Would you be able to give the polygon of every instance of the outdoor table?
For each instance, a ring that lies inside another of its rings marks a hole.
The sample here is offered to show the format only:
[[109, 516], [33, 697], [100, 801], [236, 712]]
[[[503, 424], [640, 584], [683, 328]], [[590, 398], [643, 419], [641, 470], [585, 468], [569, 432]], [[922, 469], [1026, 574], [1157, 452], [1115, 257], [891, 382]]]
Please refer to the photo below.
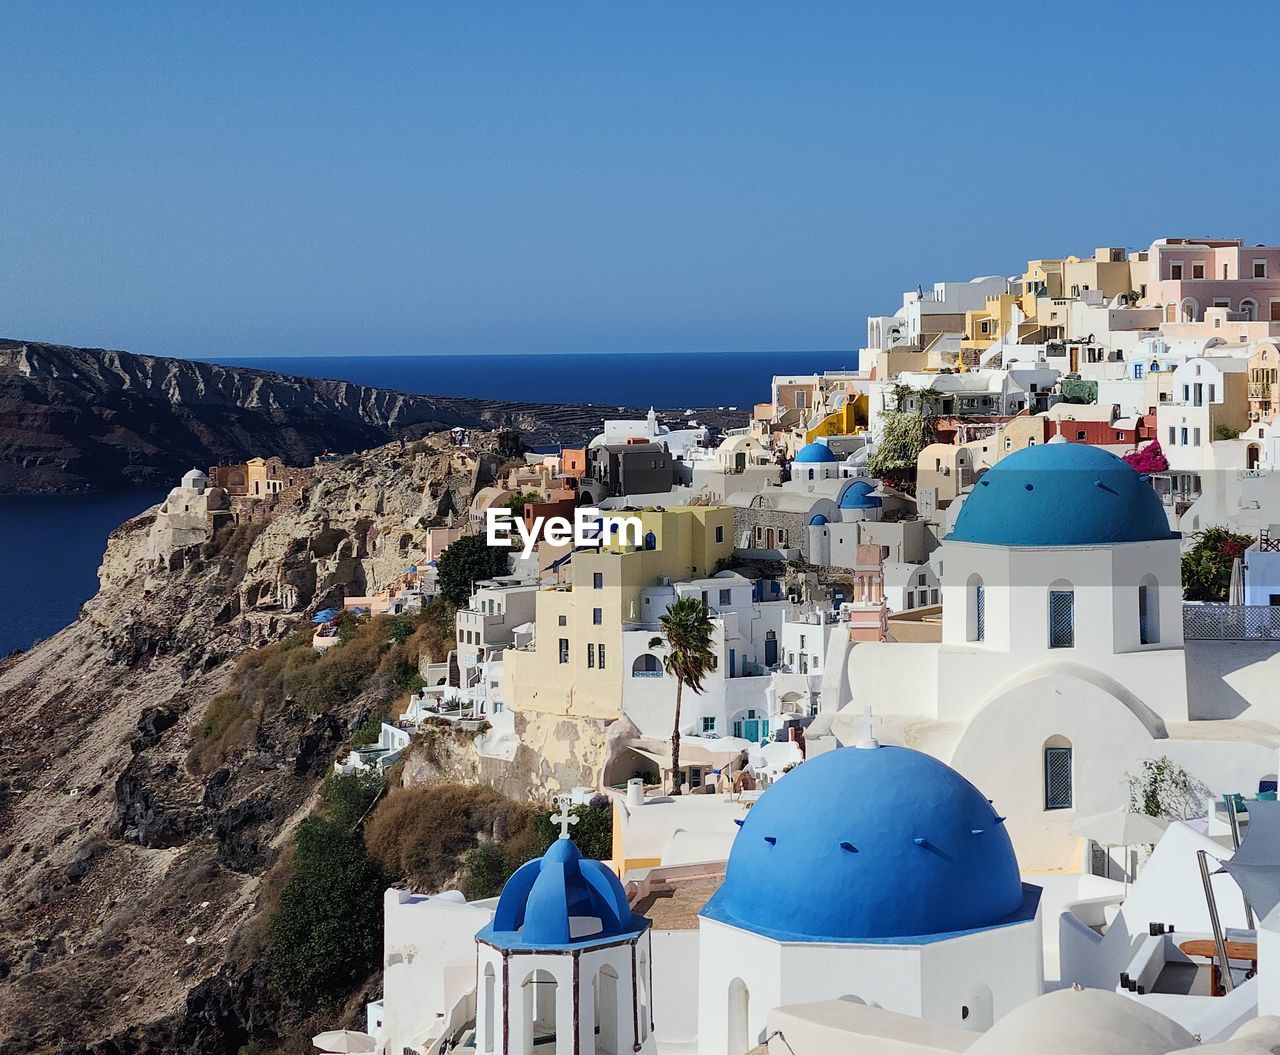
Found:
[[[1212, 980], [1211, 991], [1213, 996], [1224, 996], [1226, 991], [1222, 983], [1221, 971], [1229, 966], [1217, 964], [1217, 947], [1214, 939], [1194, 939], [1183, 942], [1178, 946], [1184, 955], [1208, 959], [1212, 966]], [[1229, 940], [1225, 942], [1226, 954], [1229, 961], [1249, 961], [1251, 966], [1245, 978], [1251, 977], [1256, 973], [1258, 956], [1257, 942]]]

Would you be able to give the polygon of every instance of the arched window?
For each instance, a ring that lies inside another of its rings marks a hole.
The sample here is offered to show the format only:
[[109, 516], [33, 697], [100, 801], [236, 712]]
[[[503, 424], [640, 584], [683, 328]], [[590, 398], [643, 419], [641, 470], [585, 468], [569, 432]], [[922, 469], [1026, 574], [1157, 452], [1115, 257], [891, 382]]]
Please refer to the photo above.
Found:
[[1043, 751], [1044, 789], [1045, 810], [1071, 809], [1073, 805], [1073, 749], [1070, 741], [1064, 737], [1056, 735], [1049, 738], [1045, 743]]
[[1241, 301], [1240, 306], [1240, 312], [1244, 314], [1246, 320], [1251, 322], [1256, 320], [1257, 314], [1257, 305], [1252, 299], [1246, 299]]
[[645, 653], [634, 659], [632, 670], [633, 677], [662, 677], [662, 664], [660, 659], [652, 653]]
[[815, 477], [815, 470], [811, 468], [808, 471], [808, 480], [812, 481]]
[[756, 1045], [750, 1038], [750, 1022], [749, 991], [742, 979], [734, 978], [730, 984], [728, 992], [728, 1034], [727, 1055], [743, 1055]]
[[1199, 303], [1193, 298], [1187, 298], [1182, 302], [1181, 309], [1182, 320], [1185, 322], [1192, 322], [1196, 321], [1200, 311]]
[[1141, 582], [1138, 589], [1140, 643], [1144, 645], [1159, 643], [1160, 639], [1159, 606], [1159, 595], [1158, 582], [1154, 576], [1147, 575]]
[[494, 1051], [495, 1004], [495, 972], [492, 964], [487, 964], [484, 973], [484, 1008], [483, 1033], [483, 1050], [487, 1053]]
[[644, 550], [656, 550], [656, 535], [652, 532], [647, 532], [644, 537]]
[[1048, 643], [1050, 648], [1074, 648], [1074, 587], [1063, 579], [1051, 584], [1048, 596]]
[[967, 601], [968, 610], [967, 629], [967, 640], [974, 642], [985, 642], [986, 615], [985, 610], [985, 586], [981, 576], [975, 574], [970, 576], [967, 587], [968, 594]]
[[984, 984], [978, 984], [965, 995], [960, 1010], [960, 1028], [976, 1032], [985, 1032], [993, 1023], [993, 997], [990, 987]]

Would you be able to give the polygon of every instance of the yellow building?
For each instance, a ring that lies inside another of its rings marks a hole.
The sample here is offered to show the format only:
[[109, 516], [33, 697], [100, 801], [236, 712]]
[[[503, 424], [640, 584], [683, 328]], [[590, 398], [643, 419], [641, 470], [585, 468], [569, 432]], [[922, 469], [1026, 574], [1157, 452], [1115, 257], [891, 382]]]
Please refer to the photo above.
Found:
[[612, 720], [621, 717], [623, 678], [631, 675], [623, 656], [623, 625], [647, 620], [639, 611], [640, 591], [664, 578], [672, 580], [712, 575], [719, 561], [733, 554], [733, 512], [730, 507], [688, 507], [643, 510], [637, 513], [643, 524], [641, 546], [613, 544], [598, 551], [580, 551], [573, 553], [568, 584], [541, 589], [537, 594], [535, 648], [508, 650], [504, 657], [504, 696], [515, 710]]
[[806, 431], [804, 444], [813, 442], [820, 437], [843, 435], [851, 435], [865, 431], [868, 417], [868, 398], [866, 394], [850, 391], [841, 405], [827, 415]]

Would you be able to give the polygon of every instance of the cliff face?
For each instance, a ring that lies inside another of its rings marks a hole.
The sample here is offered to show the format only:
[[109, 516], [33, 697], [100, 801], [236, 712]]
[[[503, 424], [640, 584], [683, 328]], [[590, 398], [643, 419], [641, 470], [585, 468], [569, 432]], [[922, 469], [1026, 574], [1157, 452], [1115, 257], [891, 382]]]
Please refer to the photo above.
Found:
[[286, 706], [206, 776], [193, 775], [186, 761], [215, 695], [230, 684], [237, 658], [259, 643], [278, 640], [302, 619], [302, 609], [378, 588], [403, 571], [406, 556], [421, 550], [427, 528], [466, 504], [498, 461], [483, 450], [463, 453], [433, 438], [406, 448], [396, 443], [320, 469], [295, 505], [278, 511], [262, 526], [220, 544], [182, 550], [159, 567], [146, 556], [154, 509], [113, 533], [100, 572], [101, 588], [74, 624], [24, 654], [0, 664], [0, 1051], [65, 1053], [233, 1052], [265, 1024], [268, 1035], [282, 1023], [256, 952], [266, 875], [313, 801], [317, 783], [370, 705], [363, 693], [321, 714]]
[[[600, 408], [414, 395], [346, 383], [114, 351], [0, 340], [0, 493], [54, 491], [170, 484], [189, 468], [244, 461], [249, 457], [277, 455], [290, 464], [307, 465], [323, 450], [343, 452], [366, 449], [402, 435], [416, 436], [458, 425], [484, 430], [505, 426], [519, 430], [527, 443], [579, 445], [600, 426]], [[706, 424], [740, 424], [740, 415], [708, 410], [699, 417]], [[643, 410], [630, 410], [619, 416], [643, 417]]]

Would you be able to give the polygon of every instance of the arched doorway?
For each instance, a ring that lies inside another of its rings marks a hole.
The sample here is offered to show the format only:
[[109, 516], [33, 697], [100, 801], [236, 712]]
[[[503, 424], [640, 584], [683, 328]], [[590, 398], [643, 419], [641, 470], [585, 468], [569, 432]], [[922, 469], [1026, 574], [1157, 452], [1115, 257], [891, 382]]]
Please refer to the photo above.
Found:
[[597, 973], [593, 981], [594, 1008], [596, 1040], [595, 1049], [598, 1055], [618, 1055], [620, 1050], [618, 1033], [619, 1029], [618, 1014], [618, 976], [612, 968], [604, 965]]
[[728, 1038], [726, 1055], [743, 1055], [754, 1046], [750, 1041], [749, 1016], [749, 990], [741, 978], [734, 978], [730, 984], [728, 992]]
[[528, 976], [523, 984], [524, 1055], [533, 1055], [535, 1045], [544, 1046], [543, 1051], [554, 1051], [557, 1030], [556, 1012], [558, 986], [553, 975], [544, 970], [535, 970]]

